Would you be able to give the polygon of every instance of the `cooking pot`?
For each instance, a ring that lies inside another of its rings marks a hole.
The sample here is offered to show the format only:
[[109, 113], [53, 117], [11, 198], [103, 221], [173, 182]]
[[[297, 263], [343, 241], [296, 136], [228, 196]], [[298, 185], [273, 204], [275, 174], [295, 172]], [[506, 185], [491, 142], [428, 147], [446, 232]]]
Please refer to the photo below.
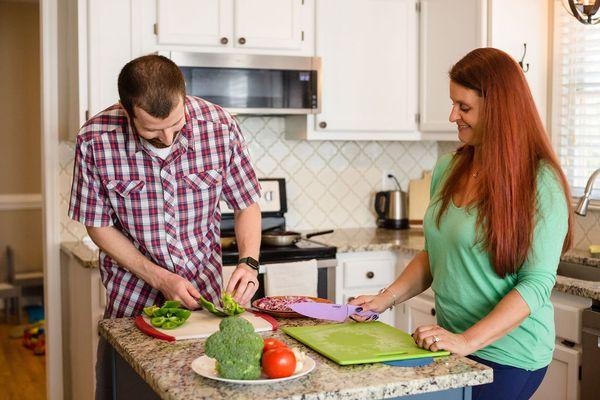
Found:
[[[262, 243], [269, 246], [276, 246], [281, 247], [293, 245], [293, 244], [302, 239], [303, 235], [297, 232], [289, 231], [272, 231], [274, 232], [262, 233]], [[307, 234], [304, 236], [305, 240], [315, 236], [328, 234], [333, 232], [333, 230], [326, 230]]]

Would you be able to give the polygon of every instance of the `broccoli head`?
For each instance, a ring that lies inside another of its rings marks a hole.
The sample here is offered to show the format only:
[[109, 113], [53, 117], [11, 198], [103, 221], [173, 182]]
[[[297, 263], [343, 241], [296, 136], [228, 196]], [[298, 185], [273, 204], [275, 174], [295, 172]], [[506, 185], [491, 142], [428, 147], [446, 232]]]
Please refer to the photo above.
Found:
[[205, 354], [208, 356], [217, 360], [217, 371], [221, 377], [231, 379], [259, 379], [261, 370], [260, 363], [264, 344], [261, 336], [254, 332], [254, 328], [251, 323], [241, 317], [233, 316], [223, 319], [219, 325], [220, 331], [214, 333], [207, 338], [205, 345]]

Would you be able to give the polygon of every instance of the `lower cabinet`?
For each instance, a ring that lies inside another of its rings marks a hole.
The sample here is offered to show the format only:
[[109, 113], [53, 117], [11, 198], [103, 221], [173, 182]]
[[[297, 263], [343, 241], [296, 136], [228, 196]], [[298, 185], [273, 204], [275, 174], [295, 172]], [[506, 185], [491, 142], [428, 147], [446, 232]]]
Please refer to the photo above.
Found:
[[403, 303], [406, 325], [404, 330], [409, 333], [414, 332], [417, 327], [425, 325], [432, 325], [436, 324], [436, 318], [435, 303], [434, 299], [426, 294], [421, 294]]
[[575, 400], [579, 399], [579, 368], [581, 361], [581, 348], [578, 344], [572, 347], [566, 346], [557, 340], [552, 362], [549, 366], [546, 374], [542, 383], [532, 398], [534, 400]]
[[[404, 266], [397, 263], [398, 258], [395, 252], [391, 251], [373, 251], [369, 252], [357, 252], [337, 253], [338, 265], [336, 269], [335, 290], [336, 303], [346, 303], [360, 295], [369, 295], [376, 294], [382, 289], [386, 287], [393, 282]], [[395, 313], [387, 309], [381, 316], [379, 320], [389, 325], [396, 326]]]

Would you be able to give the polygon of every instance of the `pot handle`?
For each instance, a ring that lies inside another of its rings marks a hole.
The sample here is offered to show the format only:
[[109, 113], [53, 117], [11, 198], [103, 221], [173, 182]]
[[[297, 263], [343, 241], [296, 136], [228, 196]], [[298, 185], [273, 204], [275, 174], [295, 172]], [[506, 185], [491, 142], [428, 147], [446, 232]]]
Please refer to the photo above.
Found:
[[329, 234], [334, 232], [334, 230], [327, 230], [325, 231], [321, 231], [307, 234], [306, 237], [306, 239], [308, 239], [312, 237], [322, 235]]
[[[389, 204], [389, 198], [388, 200], [389, 193], [387, 192], [378, 192], [376, 194], [374, 207], [377, 214], [379, 218], [384, 219], [386, 216], [388, 210]], [[382, 205], [382, 201], [380, 200], [385, 200], [383, 203], [383, 208]]]

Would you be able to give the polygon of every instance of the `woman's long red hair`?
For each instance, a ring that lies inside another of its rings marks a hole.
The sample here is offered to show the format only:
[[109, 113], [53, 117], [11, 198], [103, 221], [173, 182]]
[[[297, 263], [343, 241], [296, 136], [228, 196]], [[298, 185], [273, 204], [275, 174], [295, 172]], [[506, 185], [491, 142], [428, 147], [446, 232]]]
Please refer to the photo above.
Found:
[[[519, 66], [507, 53], [493, 48], [481, 48], [472, 51], [452, 67], [449, 74], [452, 81], [476, 92], [483, 98], [483, 108], [479, 116], [481, 129], [476, 134], [481, 135], [479, 148], [482, 164], [478, 172], [479, 182], [473, 207], [478, 210], [477, 229], [479, 241], [488, 252], [496, 273], [502, 277], [516, 272], [527, 259], [532, 243], [536, 217], [536, 176], [542, 160], [554, 170], [563, 187], [567, 203], [570, 207], [571, 198], [568, 183], [550, 143], [538, 113], [524, 74]], [[462, 180], [471, 171], [475, 148], [470, 145], [464, 145], [454, 155], [451, 171], [440, 193], [441, 208], [437, 218], [438, 227], [442, 216], [447, 209], [454, 193], [460, 190]], [[568, 231], [563, 244], [563, 253], [570, 248], [572, 241], [572, 213], [569, 212]]]

